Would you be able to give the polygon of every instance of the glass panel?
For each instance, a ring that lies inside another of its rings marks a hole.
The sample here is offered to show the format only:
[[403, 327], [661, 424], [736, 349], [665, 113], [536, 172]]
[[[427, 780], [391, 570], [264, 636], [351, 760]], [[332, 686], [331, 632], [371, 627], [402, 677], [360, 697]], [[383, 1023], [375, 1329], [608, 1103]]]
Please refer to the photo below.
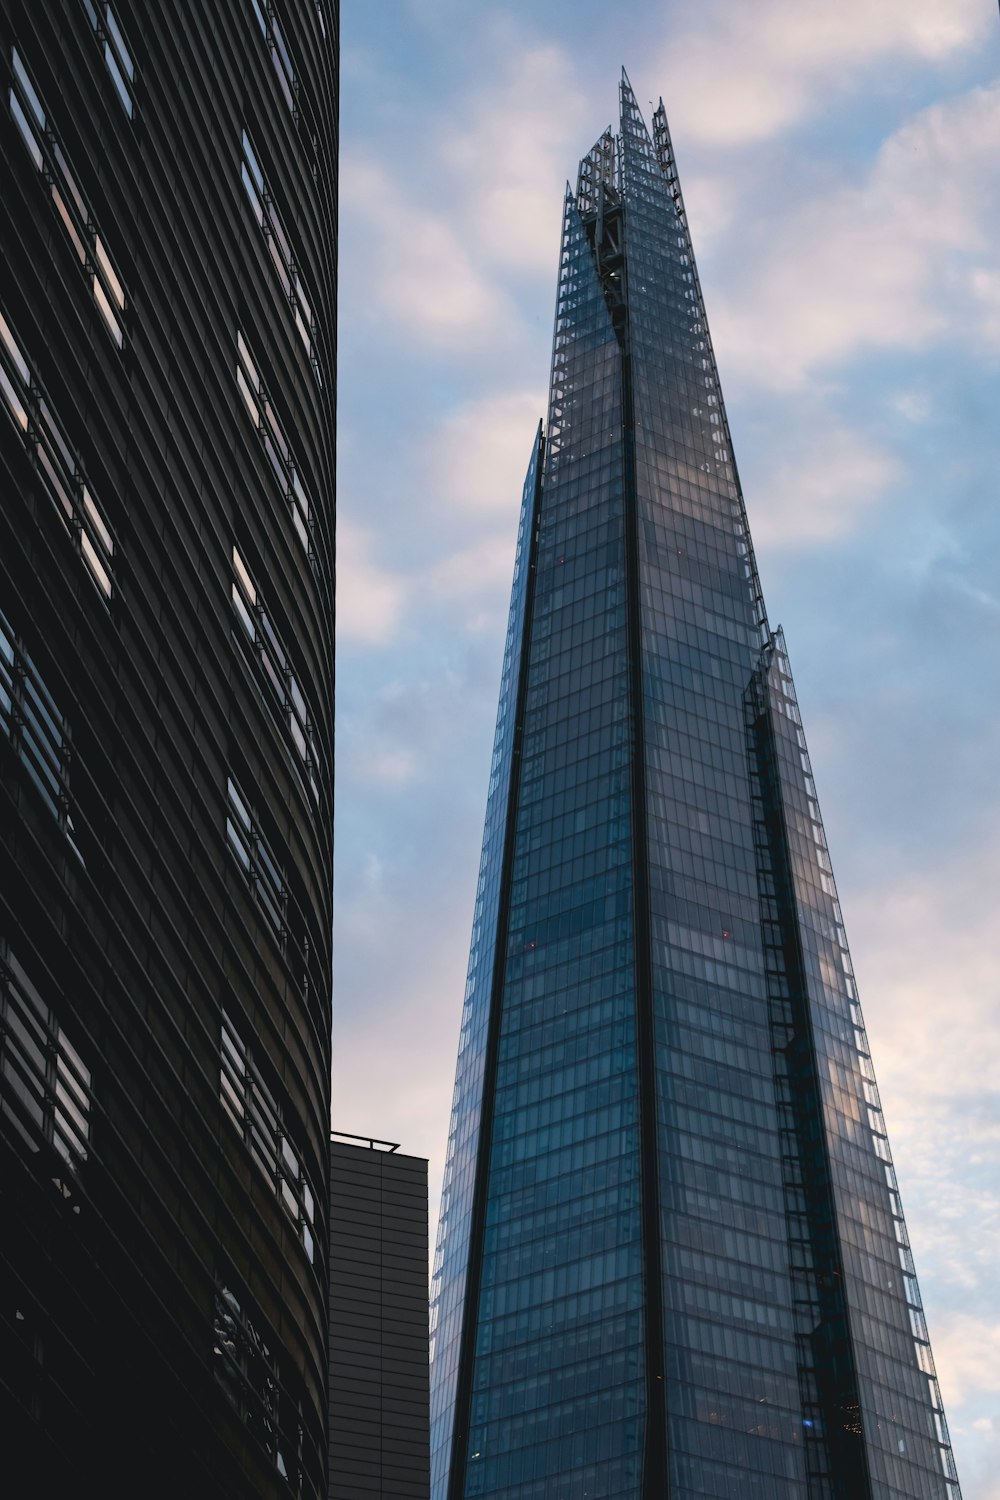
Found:
[[260, 378], [247, 346], [240, 331], [237, 332], [237, 344], [238, 356], [245, 368], [248, 377], [255, 391], [260, 389]]
[[254, 621], [249, 613], [238, 585], [235, 582], [232, 586], [232, 598], [238, 614], [247, 634], [252, 641], [256, 639], [256, 629]]
[[43, 737], [54, 747], [54, 754], [61, 749], [63, 741], [62, 725], [51, 697], [35, 674], [33, 666], [26, 654], [23, 659], [25, 667], [25, 676], [23, 686], [24, 696], [23, 707], [30, 720], [37, 724]]
[[233, 552], [233, 565], [242, 586], [251, 605], [256, 605], [257, 601], [256, 590], [248, 571], [238, 551], [234, 545]]
[[96, 581], [106, 598], [110, 598], [112, 591], [111, 579], [102, 561], [98, 555], [86, 531], [82, 531], [80, 537], [81, 551]]
[[64, 201], [57, 188], [53, 184], [52, 191], [53, 201], [80, 261], [85, 264], [87, 258], [86, 249], [78, 233]]
[[114, 551], [113, 541], [106, 525], [85, 484], [82, 490], [82, 496], [84, 511], [95, 531], [98, 539], [109, 557], [113, 555]]
[[26, 410], [10, 382], [4, 369], [0, 365], [0, 386], [9, 410], [15, 422], [23, 432], [27, 432], [28, 424], [28, 416]]
[[248, 169], [245, 164], [241, 170], [241, 177], [258, 223], [262, 226], [264, 221], [263, 208], [249, 174]]
[[273, 407], [269, 401], [265, 401], [264, 406], [265, 415], [276, 446], [280, 453], [283, 466], [287, 467], [290, 461], [288, 446]]
[[244, 377], [242, 369], [237, 366], [236, 377], [237, 384], [255, 426], [259, 428], [260, 416], [258, 408]]
[[43, 159], [40, 147], [33, 130], [29, 123], [15, 94], [11, 90], [10, 99], [11, 112], [36, 167], [41, 172], [43, 165]]
[[133, 101], [110, 43], [105, 44], [105, 59], [116, 90], [129, 118], [133, 116]]
[[295, 74], [289, 52], [277, 21], [272, 19], [272, 36], [286, 75], [290, 83], [294, 82]]
[[227, 833], [230, 844], [247, 873], [250, 873], [250, 860], [249, 851], [232, 819], [227, 819]]
[[52, 147], [58, 168], [62, 187], [66, 190], [75, 207], [78, 221], [82, 226], [86, 226], [89, 217], [86, 205], [78, 188], [61, 149], [57, 143], [53, 143]]
[[234, 781], [230, 778], [228, 782], [228, 798], [230, 806], [235, 810], [247, 832], [251, 831], [251, 820], [247, 809]]
[[61, 1072], [83, 1090], [89, 1090], [91, 1082], [91, 1074], [64, 1032], [60, 1029], [57, 1037], [59, 1052], [58, 1066]]
[[105, 9], [106, 19], [108, 30], [117, 52], [123, 70], [130, 80], [134, 80], [134, 65], [109, 3]]
[[36, 451], [37, 460], [46, 478], [50, 495], [62, 512], [62, 518], [67, 525], [67, 529], [72, 530], [75, 514], [75, 508], [70, 494], [63, 482], [62, 474], [55, 468], [46, 446], [40, 443]]
[[282, 677], [287, 666], [285, 654], [269, 617], [266, 612], [261, 611], [260, 618], [263, 631], [270, 645]]
[[279, 898], [284, 892], [283, 882], [279, 873], [264, 842], [258, 836], [257, 847], [258, 859], [264, 874], [269, 882], [272, 889]]
[[304, 521], [308, 523], [310, 516], [310, 505], [304, 488], [297, 471], [292, 473], [292, 483], [293, 495]]
[[257, 189], [259, 193], [264, 193], [264, 181], [263, 174], [258, 161], [248, 134], [244, 131], [242, 137], [243, 151], [245, 160]]
[[242, 1129], [245, 1112], [245, 1107], [241, 1091], [236, 1088], [224, 1069], [220, 1075], [220, 1096], [235, 1123]]
[[[277, 272], [284, 291], [287, 297], [291, 295], [291, 285], [284, 261], [280, 252], [280, 248], [272, 233], [268, 237], [268, 245], [273, 263]], [[272, 218], [271, 225], [273, 230], [274, 221]]]
[[72, 1124], [74, 1134], [78, 1136], [81, 1141], [86, 1141], [89, 1133], [89, 1125], [85, 1115], [61, 1080], [57, 1078], [55, 1093], [64, 1114]]
[[298, 721], [294, 716], [289, 721], [290, 730], [296, 749], [304, 762], [307, 758], [307, 744]]
[[52, 445], [57, 452], [64, 468], [66, 477], [71, 480], [76, 472], [76, 460], [58, 424], [45, 401], [40, 399], [38, 411], [39, 424], [44, 440]]
[[107, 325], [117, 347], [121, 348], [123, 344], [123, 329], [117, 318], [98, 278], [95, 276], [93, 280], [93, 290], [96, 302], [105, 319]]
[[28, 366], [12, 333], [4, 317], [0, 313], [0, 337], [26, 390], [30, 384], [30, 374]]
[[120, 282], [112, 266], [102, 242], [100, 236], [95, 236], [95, 251], [98, 263], [104, 275], [110, 291], [119, 308], [124, 309], [125, 303], [125, 294]]
[[[277, 242], [278, 248], [283, 260], [283, 269], [288, 270], [292, 262], [292, 253], [277, 211], [272, 203], [271, 228]], [[284, 279], [286, 289], [290, 294], [291, 286], [287, 274]]]
[[46, 118], [38, 97], [16, 48], [13, 47], [11, 57], [13, 70], [16, 79], [20, 86], [26, 102], [40, 128], [44, 130], [46, 122]]
[[268, 652], [264, 651], [260, 654], [262, 664], [280, 703], [284, 704], [284, 679], [274, 664]]

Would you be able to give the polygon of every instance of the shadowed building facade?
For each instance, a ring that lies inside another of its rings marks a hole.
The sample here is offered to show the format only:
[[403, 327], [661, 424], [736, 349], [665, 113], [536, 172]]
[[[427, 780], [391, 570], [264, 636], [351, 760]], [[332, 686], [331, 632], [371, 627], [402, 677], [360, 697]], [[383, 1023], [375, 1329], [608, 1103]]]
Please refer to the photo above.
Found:
[[588, 1500], [959, 1500], [956, 1474], [784, 640], [765, 615], [663, 104], [649, 131], [624, 78], [619, 132], [607, 131], [584, 159], [565, 206], [548, 420], [539, 428], [525, 484], [446, 1168], [432, 1305], [432, 1467], [434, 1499]]
[[331, 941], [337, 0], [45, 0], [0, 0], [0, 986], [0, 1406], [9, 1494], [325, 1496], [327, 1456], [327, 1203]]
[[330, 1387], [329, 1500], [426, 1500], [429, 1495], [428, 1382], [428, 1205], [426, 1160], [402, 1154], [393, 1143], [335, 1134], [330, 1143]]

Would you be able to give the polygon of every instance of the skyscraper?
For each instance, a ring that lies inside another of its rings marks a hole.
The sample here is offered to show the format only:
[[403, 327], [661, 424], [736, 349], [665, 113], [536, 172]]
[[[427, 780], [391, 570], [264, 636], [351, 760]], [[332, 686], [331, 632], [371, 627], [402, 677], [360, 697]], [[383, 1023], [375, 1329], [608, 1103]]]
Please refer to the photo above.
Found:
[[327, 1168], [331, 956], [337, 0], [45, 0], [0, 0], [0, 1151], [0, 1399], [4, 1489], [13, 1495], [325, 1496], [327, 1456]]
[[695, 1500], [958, 1500], [959, 1489], [784, 639], [765, 614], [663, 103], [649, 130], [623, 77], [620, 122], [585, 157], [565, 205], [548, 419], [536, 437], [524, 491], [446, 1167], [432, 1309], [432, 1451], [434, 1500], [471, 1496], [523, 1500]]

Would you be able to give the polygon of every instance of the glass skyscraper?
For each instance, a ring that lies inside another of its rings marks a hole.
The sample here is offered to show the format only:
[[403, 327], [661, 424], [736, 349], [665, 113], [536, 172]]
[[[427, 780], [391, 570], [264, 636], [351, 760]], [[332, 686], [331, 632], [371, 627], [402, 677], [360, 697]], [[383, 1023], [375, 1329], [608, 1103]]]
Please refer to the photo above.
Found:
[[585, 158], [565, 204], [549, 412], [536, 437], [524, 491], [445, 1178], [432, 1310], [433, 1499], [607, 1500], [959, 1500], [960, 1493], [785, 645], [765, 615], [663, 104], [648, 129], [623, 76], [619, 132], [607, 131]]

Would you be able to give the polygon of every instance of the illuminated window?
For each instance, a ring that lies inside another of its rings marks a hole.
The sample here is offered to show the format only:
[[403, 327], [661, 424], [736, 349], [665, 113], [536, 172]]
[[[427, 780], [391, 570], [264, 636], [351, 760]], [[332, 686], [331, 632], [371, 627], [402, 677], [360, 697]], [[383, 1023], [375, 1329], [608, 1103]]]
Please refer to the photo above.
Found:
[[214, 1337], [215, 1375], [248, 1429], [278, 1464], [278, 1374], [275, 1360], [254, 1324], [233, 1292], [227, 1286], [217, 1286], [215, 1297]]
[[256, 1162], [295, 1225], [310, 1262], [315, 1260], [315, 1200], [297, 1152], [283, 1128], [277, 1103], [264, 1081], [250, 1049], [245, 1044], [229, 1016], [223, 1011], [221, 1040], [220, 1100]]
[[239, 633], [247, 648], [256, 658], [275, 698], [317, 803], [321, 800], [317, 776], [314, 732], [304, 696], [290, 666], [290, 660], [239, 550], [234, 546], [232, 597], [234, 608], [241, 628]]
[[119, 350], [124, 346], [124, 316], [126, 293], [89, 206], [68, 163], [22, 59], [15, 48], [11, 52], [12, 84], [9, 93], [11, 114], [48, 191], [110, 335]]
[[298, 121], [298, 85], [294, 66], [271, 0], [251, 0], [251, 5], [266, 46], [271, 55], [279, 85], [294, 119]]
[[0, 731], [10, 742], [32, 783], [60, 826], [64, 829], [75, 852], [80, 855], [73, 841], [73, 824], [70, 816], [69, 777], [70, 745], [68, 725], [60, 713], [29, 656], [4, 615], [0, 611]]
[[0, 392], [30, 455], [43, 486], [105, 600], [112, 598], [115, 543], [107, 522], [90, 489], [76, 454], [55, 418], [44, 393], [6, 319], [0, 313]]
[[13, 953], [0, 949], [0, 1077], [4, 1086], [0, 1095], [0, 1111], [31, 1151], [38, 1151], [44, 1142], [50, 1144], [69, 1167], [75, 1169], [87, 1160], [90, 1136], [92, 1075]]
[[283, 950], [287, 934], [285, 918], [287, 904], [287, 888], [281, 873], [260, 833], [248, 803], [233, 779], [229, 777], [228, 786], [227, 837], [231, 850], [268, 919]]
[[255, 361], [241, 332], [237, 332], [236, 382], [249, 414], [261, 440], [276, 480], [285, 499], [294, 526], [303, 546], [311, 557], [311, 507], [291, 450], [268, 396]]
[[302, 277], [292, 250], [290, 240], [282, 223], [250, 138], [244, 130], [242, 138], [242, 180], [255, 218], [263, 233], [280, 284], [290, 309], [297, 332], [312, 366], [317, 382], [323, 384], [318, 362], [313, 315], [304, 289]]
[[103, 52], [104, 58], [118, 96], [129, 118], [134, 117], [134, 98], [135, 68], [132, 55], [110, 3], [95, 4], [92, 0], [83, 0], [84, 6]]

